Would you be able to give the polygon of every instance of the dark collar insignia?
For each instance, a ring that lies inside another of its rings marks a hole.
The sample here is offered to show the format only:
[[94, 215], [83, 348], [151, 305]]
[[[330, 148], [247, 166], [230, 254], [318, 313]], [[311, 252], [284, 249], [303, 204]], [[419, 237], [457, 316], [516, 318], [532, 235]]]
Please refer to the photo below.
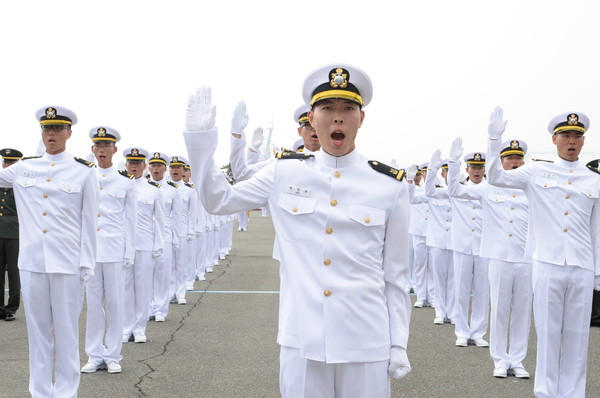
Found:
[[305, 160], [315, 156], [313, 154], [309, 154], [291, 151], [281, 151], [283, 152], [279, 152], [274, 156], [278, 159], [296, 159]]
[[125, 170], [119, 170], [119, 174], [130, 179], [133, 179], [134, 177], [134, 176], [130, 174]]
[[405, 170], [401, 169], [396, 169], [380, 162], [371, 160], [372, 161], [368, 161], [369, 165], [375, 170], [379, 172], [389, 176], [397, 180], [402, 181], [406, 175]]
[[154, 181], [150, 180], [148, 180], [148, 182], [149, 184], [158, 188], [160, 188], [161, 184], [158, 183]]
[[89, 167], [93, 167], [97, 166], [95, 164], [84, 159], [78, 157], [74, 157], [74, 158], [76, 161]]

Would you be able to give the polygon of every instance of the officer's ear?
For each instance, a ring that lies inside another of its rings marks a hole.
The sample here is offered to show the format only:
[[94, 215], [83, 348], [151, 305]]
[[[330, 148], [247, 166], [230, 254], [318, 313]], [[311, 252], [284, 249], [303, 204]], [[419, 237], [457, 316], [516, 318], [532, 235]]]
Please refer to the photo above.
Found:
[[115, 154], [118, 150], [117, 146], [115, 146], [117, 145], [113, 146], [113, 154]]

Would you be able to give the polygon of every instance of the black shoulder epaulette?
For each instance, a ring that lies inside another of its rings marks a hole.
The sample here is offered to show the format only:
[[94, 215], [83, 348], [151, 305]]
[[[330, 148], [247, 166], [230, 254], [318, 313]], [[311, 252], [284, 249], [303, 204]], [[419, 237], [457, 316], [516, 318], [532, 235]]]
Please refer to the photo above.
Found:
[[160, 184], [156, 182], [151, 180], [147, 180], [149, 184], [154, 186], [158, 188], [160, 188], [161, 185]]
[[21, 158], [21, 160], [25, 160], [32, 159], [40, 158], [42, 156], [28, 156], [30, 157], [25, 157]]
[[532, 161], [537, 162], [545, 162], [552, 163], [554, 162], [550, 160], [540, 159], [532, 159]]
[[588, 169], [596, 173], [600, 174], [599, 167], [599, 165], [600, 159], [596, 159], [587, 163], [586, 166]]
[[186, 182], [185, 181], [184, 185], [190, 188], [194, 188], [194, 185], [190, 183]]
[[396, 169], [380, 162], [371, 160], [372, 161], [368, 161], [369, 165], [375, 170], [379, 172], [389, 176], [397, 180], [402, 181], [406, 175], [405, 170], [401, 169]]
[[437, 185], [436, 183], [435, 188], [443, 188], [443, 186], [438, 184]]
[[291, 151], [284, 151], [276, 153], [275, 157], [278, 159], [296, 159], [305, 160], [315, 156], [312, 154], [302, 153]]
[[134, 177], [133, 175], [128, 173], [127, 171], [123, 170], [118, 170], [119, 174], [130, 179], [133, 179]]
[[78, 157], [74, 157], [74, 158], [76, 161], [89, 167], [95, 167], [96, 165], [92, 162], [90, 162], [84, 159]]
[[171, 181], [167, 181], [168, 185], [169, 185], [175, 188], [178, 188], [178, 184], [174, 183], [176, 182]]

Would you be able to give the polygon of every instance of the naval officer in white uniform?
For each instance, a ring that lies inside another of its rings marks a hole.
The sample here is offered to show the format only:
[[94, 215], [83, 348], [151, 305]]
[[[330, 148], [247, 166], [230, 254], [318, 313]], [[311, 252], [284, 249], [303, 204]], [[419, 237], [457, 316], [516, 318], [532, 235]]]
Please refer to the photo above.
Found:
[[366, 158], [355, 149], [355, 137], [365, 117], [362, 107], [368, 104], [372, 96], [371, 81], [362, 70], [348, 65], [336, 64], [317, 69], [306, 78], [303, 87], [304, 100], [312, 106], [308, 117], [318, 136], [322, 150], [310, 155], [292, 153], [264, 168], [252, 178], [230, 187], [211, 159], [217, 144], [217, 132], [214, 126], [215, 113], [209, 89], [200, 89], [188, 104], [185, 138], [197, 185], [203, 186], [199, 193], [208, 211], [225, 214], [252, 207], [269, 205], [273, 218], [282, 264], [289, 272], [288, 288], [280, 294], [293, 296], [294, 316], [288, 317], [288, 324], [280, 325], [278, 341], [281, 346], [280, 361], [280, 387], [283, 397], [390, 397], [390, 375], [399, 379], [411, 371], [406, 353], [411, 304], [404, 287], [408, 266], [408, 188], [402, 172]]
[[[533, 257], [533, 301], [534, 319], [537, 337], [537, 354], [534, 393], [539, 398], [556, 397], [583, 398], [585, 394], [588, 345], [593, 288], [600, 289], [600, 236], [597, 232], [600, 227], [600, 176], [578, 160], [585, 141], [585, 133], [589, 127], [589, 119], [585, 114], [578, 112], [569, 112], [553, 117], [547, 126], [558, 154], [553, 161], [540, 161], [531, 163], [513, 170], [504, 170], [496, 157], [491, 157], [488, 173], [489, 183], [502, 187], [523, 189], [529, 200], [529, 224], [527, 250]], [[488, 153], [498, 153], [502, 148], [502, 136], [506, 125], [501, 108], [496, 108], [491, 117], [488, 132]]]
[[77, 116], [69, 109], [54, 105], [41, 108], [35, 114], [41, 126], [41, 136], [46, 152], [40, 157], [24, 159], [7, 168], [0, 170], [0, 187], [13, 187], [17, 206], [20, 226], [20, 251], [18, 263], [20, 271], [22, 296], [25, 311], [29, 344], [30, 392], [33, 397], [56, 397], [65, 398], [76, 397], [80, 381], [79, 334], [78, 320], [83, 302], [83, 282], [88, 281], [93, 274], [96, 261], [96, 225], [98, 210], [98, 185], [94, 164], [75, 157], [66, 151], [66, 144], [72, 133], [71, 126], [77, 123]]

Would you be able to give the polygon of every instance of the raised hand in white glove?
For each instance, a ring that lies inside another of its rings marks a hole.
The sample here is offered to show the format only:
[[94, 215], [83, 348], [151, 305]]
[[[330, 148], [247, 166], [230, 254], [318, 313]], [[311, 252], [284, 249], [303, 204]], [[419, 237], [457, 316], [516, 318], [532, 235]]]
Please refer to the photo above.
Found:
[[153, 251], [152, 256], [153, 258], [157, 258], [161, 256], [162, 256], [163, 252], [163, 250], [162, 249], [158, 249], [160, 250]]
[[457, 137], [452, 143], [452, 144], [449, 155], [449, 161], [453, 163], [454, 163], [458, 162], [460, 158], [463, 154], [464, 150], [462, 145], [462, 141], [461, 137]]
[[216, 112], [216, 107], [212, 103], [212, 95], [210, 87], [203, 86], [203, 87], [197, 89], [195, 94], [191, 95], [188, 101], [188, 105], [186, 110], [185, 127], [186, 131], [205, 131], [210, 130], [215, 126]]
[[438, 148], [433, 154], [428, 166], [428, 170], [429, 170], [433, 169], [438, 170], [442, 164], [441, 153], [441, 152]]
[[392, 346], [391, 348], [389, 365], [388, 368], [388, 372], [391, 378], [396, 379], [400, 379], [406, 376], [411, 371], [411, 367], [408, 359], [407, 354], [405, 349], [399, 346]]
[[259, 127], [255, 129], [251, 142], [251, 147], [249, 148], [253, 149], [256, 153], [258, 150], [261, 146], [263, 142], [263, 131], [262, 127]]
[[127, 269], [133, 266], [134, 262], [133, 260], [129, 259], [125, 259], [123, 265], [123, 269]]
[[490, 120], [488, 128], [488, 135], [489, 139], [496, 140], [501, 138], [505, 130], [507, 122], [506, 120], [503, 120], [503, 111], [501, 107], [496, 107], [490, 116]]
[[178, 250], [180, 246], [179, 245], [178, 243], [172, 243], [172, 250]]
[[600, 275], [596, 275], [594, 281], [594, 289], [598, 291], [600, 291]]
[[409, 181], [413, 181], [416, 176], [418, 168], [419, 167], [415, 164], [410, 164], [406, 169], [406, 179]]
[[83, 281], [85, 283], [89, 281], [93, 276], [94, 274], [94, 270], [90, 268], [88, 268], [82, 267], [80, 277], [82, 282]]
[[195, 239], [196, 235], [194, 234], [187, 234], [186, 239], [188, 241], [193, 241], [191, 240]]
[[240, 101], [234, 110], [231, 127], [231, 132], [240, 134], [243, 133], [248, 123], [249, 118], [246, 112], [246, 105], [244, 101]]
[[390, 165], [392, 167], [398, 169], [398, 164], [395, 158], [393, 158], [392, 160], [391, 158]]

